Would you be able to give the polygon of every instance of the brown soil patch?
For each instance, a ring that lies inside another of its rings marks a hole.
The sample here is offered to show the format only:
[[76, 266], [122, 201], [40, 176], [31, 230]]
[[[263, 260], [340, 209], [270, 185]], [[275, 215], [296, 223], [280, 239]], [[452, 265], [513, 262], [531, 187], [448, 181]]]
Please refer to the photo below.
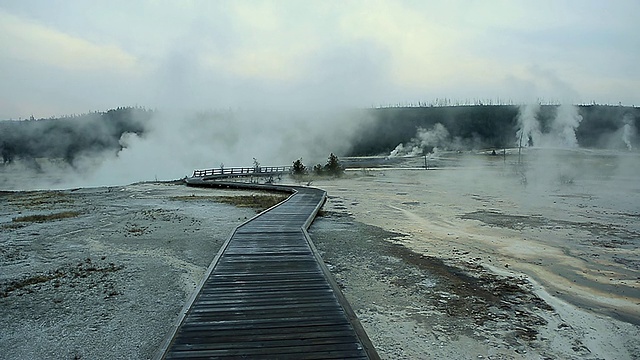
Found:
[[274, 206], [287, 199], [290, 195], [278, 194], [253, 194], [251, 195], [223, 196], [197, 196], [193, 195], [189, 196], [172, 197], [171, 200], [188, 201], [199, 201], [206, 200], [228, 204], [240, 207], [255, 209], [257, 212], [261, 212], [273, 206]]
[[66, 211], [62, 212], [50, 214], [40, 214], [16, 217], [11, 220], [14, 222], [45, 222], [64, 219], [76, 217], [82, 213], [75, 211]]

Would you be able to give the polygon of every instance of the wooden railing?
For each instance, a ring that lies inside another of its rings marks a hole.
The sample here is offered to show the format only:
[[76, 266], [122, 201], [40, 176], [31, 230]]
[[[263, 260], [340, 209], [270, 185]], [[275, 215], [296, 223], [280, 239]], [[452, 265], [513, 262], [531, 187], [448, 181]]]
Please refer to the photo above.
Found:
[[221, 168], [198, 170], [194, 170], [192, 177], [224, 177], [247, 176], [266, 176], [289, 173], [291, 170], [291, 166], [280, 166], [276, 167], [243, 167]]

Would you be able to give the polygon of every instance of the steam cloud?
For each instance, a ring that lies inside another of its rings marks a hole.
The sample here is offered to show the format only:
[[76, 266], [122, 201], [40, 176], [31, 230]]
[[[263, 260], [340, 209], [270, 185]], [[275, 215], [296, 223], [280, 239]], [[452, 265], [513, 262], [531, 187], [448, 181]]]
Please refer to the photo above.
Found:
[[97, 170], [92, 173], [91, 183], [99, 183], [100, 179], [109, 178], [120, 181], [127, 179], [132, 181], [154, 177], [161, 179], [175, 179], [190, 174], [194, 168], [217, 167], [222, 163], [228, 166], [251, 166], [253, 158], [257, 158], [263, 165], [289, 165], [294, 160], [301, 157], [307, 162], [324, 160], [331, 151], [338, 152], [343, 150], [347, 138], [358, 124], [359, 119], [351, 116], [347, 122], [346, 113], [262, 112], [247, 111], [210, 112], [196, 114], [191, 116], [173, 112], [163, 112], [154, 117], [153, 128], [143, 137], [128, 134], [123, 140], [128, 144], [117, 155], [102, 162]]
[[12, 121], [0, 122], [0, 150], [4, 159], [0, 171], [0, 189], [20, 189], [112, 185], [148, 180], [172, 180], [188, 175], [196, 168], [226, 166], [250, 166], [254, 157], [264, 165], [287, 165], [301, 157], [308, 166], [324, 162], [331, 151], [341, 156], [386, 155], [393, 157], [422, 155], [444, 150], [465, 150], [510, 147], [519, 145], [540, 148], [567, 148], [587, 147], [632, 150], [638, 147], [637, 129], [640, 113], [637, 108], [610, 106], [555, 106], [534, 104], [527, 106], [475, 106], [365, 109], [347, 110], [295, 109], [287, 111], [234, 110], [195, 112], [180, 110], [151, 111], [127, 108], [72, 118], [16, 122]]
[[560, 148], [574, 148], [578, 147], [578, 141], [576, 137], [576, 130], [579, 126], [583, 118], [579, 115], [577, 106], [567, 105], [561, 105], [557, 107], [555, 116], [552, 120], [550, 126], [550, 131], [546, 133], [541, 132], [541, 124], [537, 118], [537, 114], [540, 109], [540, 105], [537, 104], [533, 105], [525, 105], [520, 108], [518, 119], [519, 130], [516, 133], [516, 146], [522, 146], [526, 147], [531, 146], [549, 148], [553, 147]]
[[540, 143], [541, 136], [540, 123], [536, 117], [540, 107], [537, 103], [533, 105], [525, 105], [520, 108], [518, 116], [518, 123], [519, 129], [516, 134], [516, 145], [526, 147], [532, 144], [536, 144]]
[[355, 139], [350, 155], [373, 155], [386, 154], [390, 157], [423, 155], [434, 150], [452, 150], [459, 151], [521, 147], [565, 149], [575, 149], [580, 147], [633, 150], [638, 142], [637, 133], [637, 125], [640, 120], [640, 112], [637, 108], [616, 106], [580, 105], [548, 105], [533, 104], [518, 106], [468, 106], [377, 109], [373, 111], [375, 119], [370, 128], [364, 130], [368, 135]]
[[622, 139], [626, 146], [628, 150], [633, 150], [633, 142], [636, 136], [636, 129], [634, 125], [633, 120], [631, 115], [627, 114], [623, 119], [624, 124], [622, 130]]
[[[340, 153], [345, 151], [349, 138], [367, 118], [364, 113], [341, 110], [279, 112], [275, 111], [230, 110], [193, 113], [182, 111], [163, 110], [153, 112], [131, 113], [130, 123], [145, 124], [137, 131], [124, 127], [114, 131], [102, 131], [99, 120], [87, 127], [87, 133], [93, 133], [94, 139], [102, 138], [107, 145], [95, 149], [83, 142], [84, 131], [69, 136], [62, 141], [59, 136], [47, 137], [42, 131], [30, 129], [16, 138], [16, 143], [40, 141], [40, 147], [26, 149], [9, 159], [8, 151], [21, 149], [8, 149], [6, 163], [0, 169], [4, 175], [11, 173], [16, 176], [0, 176], [0, 188], [9, 189], [118, 185], [147, 180], [173, 180], [189, 175], [196, 168], [218, 167], [222, 162], [227, 166], [251, 166], [253, 157], [266, 165], [288, 165], [301, 156], [306, 163], [323, 163], [330, 152]], [[47, 123], [49, 131], [65, 122], [55, 120], [41, 120]], [[28, 128], [39, 127], [40, 121], [33, 121]], [[81, 124], [75, 122], [71, 128], [82, 128]]]
[[578, 147], [578, 143], [575, 132], [583, 118], [578, 113], [577, 107], [570, 105], [560, 105], [558, 109], [557, 115], [552, 123], [552, 136], [555, 135], [558, 142], [562, 147], [573, 148]]
[[437, 152], [439, 148], [450, 144], [450, 136], [448, 131], [441, 123], [436, 123], [432, 129], [417, 128], [416, 137], [412, 139], [405, 145], [401, 143], [390, 153], [389, 157], [408, 156], [417, 156], [422, 155], [426, 152]]

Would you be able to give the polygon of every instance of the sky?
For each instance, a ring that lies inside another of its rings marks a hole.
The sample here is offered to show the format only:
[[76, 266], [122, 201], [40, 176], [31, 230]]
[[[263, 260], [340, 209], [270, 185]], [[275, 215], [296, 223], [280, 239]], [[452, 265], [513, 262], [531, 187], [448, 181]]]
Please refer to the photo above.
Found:
[[640, 0], [565, 1], [559, 0], [527, 1], [508, 0], [424, 1], [284, 1], [50, 0], [0, 0], [0, 119], [35, 118], [101, 111], [120, 106], [200, 110], [231, 109], [274, 109], [359, 108], [433, 101], [444, 98], [463, 103], [472, 101], [592, 103], [640, 105]]

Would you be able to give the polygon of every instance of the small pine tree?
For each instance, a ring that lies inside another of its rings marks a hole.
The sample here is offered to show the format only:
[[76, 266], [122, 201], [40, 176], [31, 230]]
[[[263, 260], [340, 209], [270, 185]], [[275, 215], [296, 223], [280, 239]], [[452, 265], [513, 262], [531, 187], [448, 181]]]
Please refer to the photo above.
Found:
[[322, 165], [320, 164], [318, 164], [314, 166], [313, 170], [314, 174], [318, 175], [319, 176], [323, 175], [324, 171], [324, 169]]
[[325, 166], [325, 172], [330, 175], [333, 176], [340, 176], [343, 174], [344, 170], [341, 165], [338, 158], [335, 154], [331, 153]]
[[292, 170], [291, 171], [293, 176], [302, 176], [306, 174], [307, 174], [307, 169], [305, 165], [303, 163], [301, 158], [293, 162]]

